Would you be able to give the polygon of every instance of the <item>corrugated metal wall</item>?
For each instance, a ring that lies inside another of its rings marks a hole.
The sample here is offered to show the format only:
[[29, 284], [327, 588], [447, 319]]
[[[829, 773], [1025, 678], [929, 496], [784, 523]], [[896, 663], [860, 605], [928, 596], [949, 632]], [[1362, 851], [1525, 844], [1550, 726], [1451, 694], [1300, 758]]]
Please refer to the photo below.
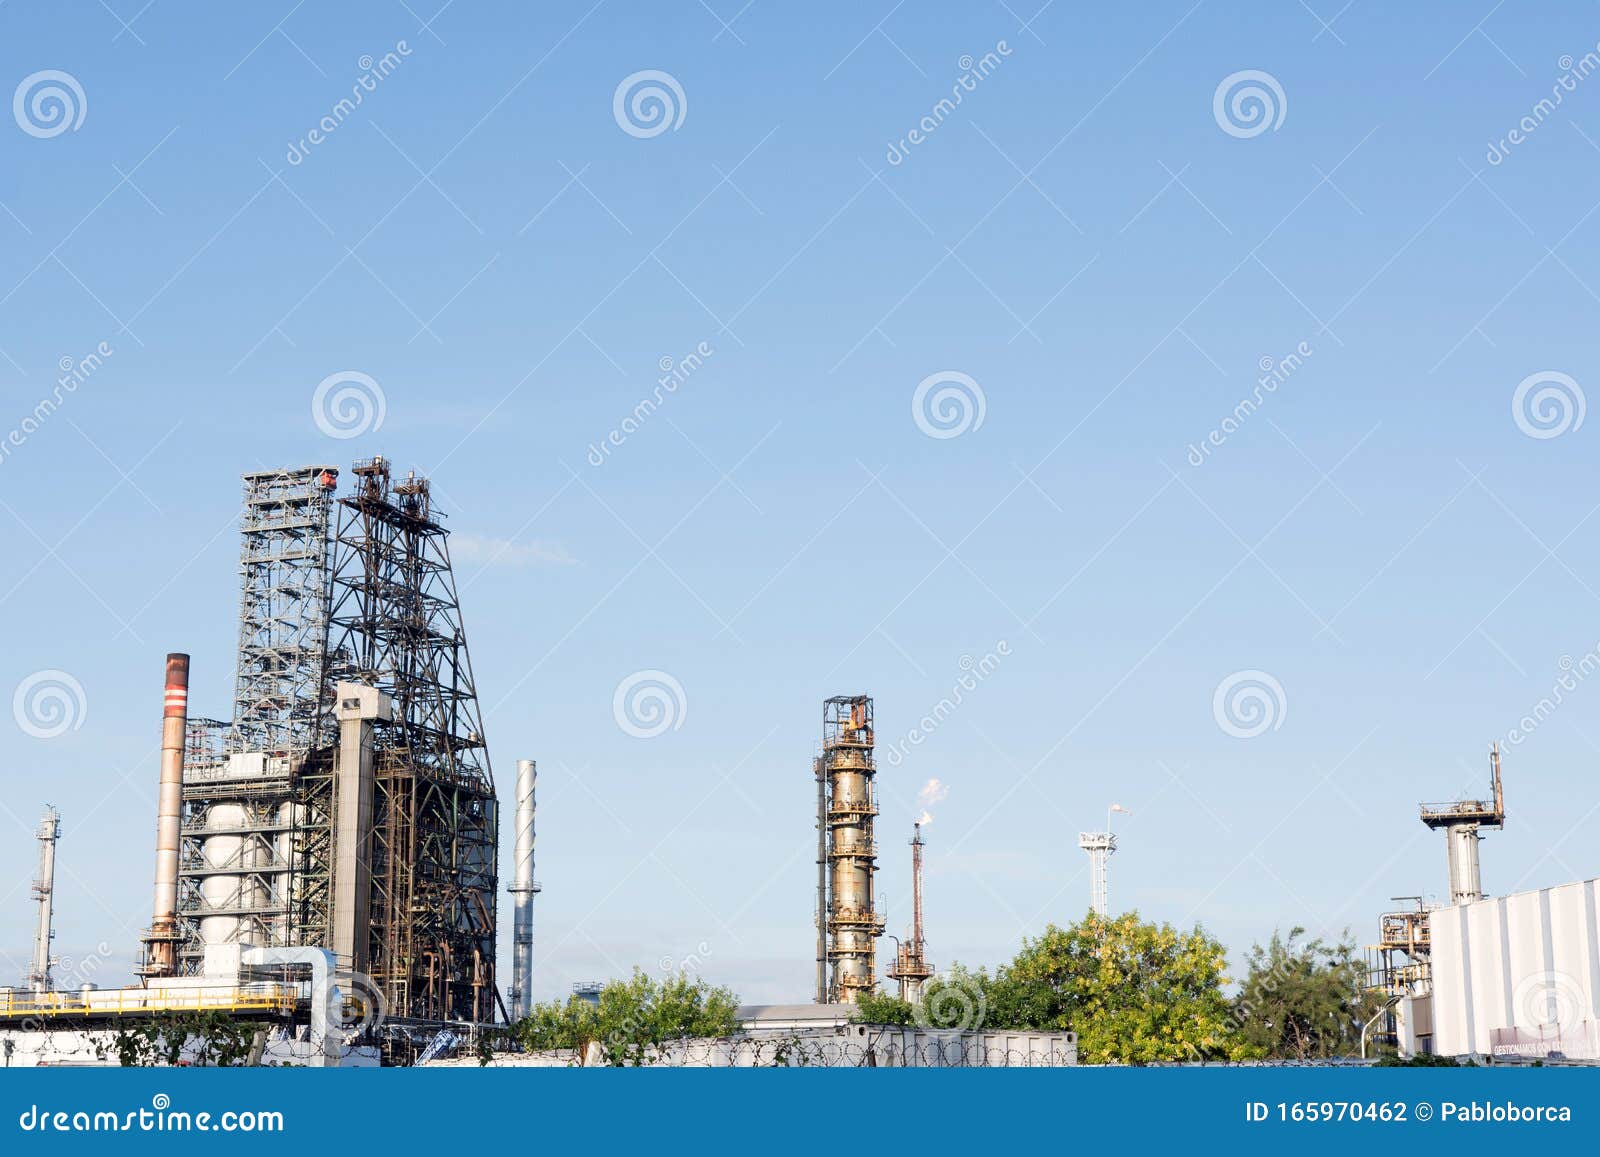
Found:
[[1435, 910], [1430, 915], [1433, 984], [1434, 1052], [1445, 1056], [1475, 1054], [1514, 1057], [1562, 1057], [1593, 1059], [1600, 1056], [1600, 908], [1597, 903], [1600, 881], [1590, 880]]

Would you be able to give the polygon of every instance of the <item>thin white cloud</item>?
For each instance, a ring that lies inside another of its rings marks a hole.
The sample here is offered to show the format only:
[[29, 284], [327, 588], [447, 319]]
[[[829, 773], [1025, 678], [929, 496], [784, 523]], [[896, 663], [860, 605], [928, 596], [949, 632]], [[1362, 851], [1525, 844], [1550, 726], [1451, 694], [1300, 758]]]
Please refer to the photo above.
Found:
[[457, 533], [450, 536], [450, 548], [453, 560], [462, 563], [512, 568], [549, 565], [569, 565], [577, 562], [562, 544], [533, 540], [519, 543], [509, 539]]

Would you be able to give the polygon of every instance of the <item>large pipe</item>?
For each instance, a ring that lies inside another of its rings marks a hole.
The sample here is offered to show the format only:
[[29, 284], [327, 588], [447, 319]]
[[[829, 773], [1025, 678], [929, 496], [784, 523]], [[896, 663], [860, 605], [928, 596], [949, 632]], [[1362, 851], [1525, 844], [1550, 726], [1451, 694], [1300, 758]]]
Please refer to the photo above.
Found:
[[184, 751], [186, 733], [190, 656], [181, 652], [167, 655], [157, 817], [156, 862], [152, 923], [148, 944], [146, 975], [169, 976], [176, 972], [178, 870]]
[[823, 760], [819, 755], [814, 761], [814, 773], [817, 784], [817, 822], [818, 842], [817, 859], [818, 873], [816, 906], [817, 940], [816, 981], [816, 1003], [823, 1004], [828, 1003], [828, 957], [829, 935], [828, 867], [827, 784]]
[[53, 892], [56, 845], [60, 832], [60, 814], [53, 808], [47, 806], [36, 835], [40, 842], [39, 861], [39, 872], [33, 891], [38, 908], [34, 955], [29, 981], [36, 995], [50, 990], [52, 986], [50, 949], [52, 940]]
[[510, 1015], [514, 1021], [526, 1016], [531, 1005], [533, 953], [533, 897], [541, 890], [534, 877], [536, 837], [536, 762], [524, 759], [517, 762], [515, 800], [514, 883], [510, 890], [514, 897], [513, 978], [510, 994]]
[[[305, 965], [311, 969], [309, 1021], [311, 1051], [307, 1062], [309, 1067], [337, 1067], [343, 1057], [345, 1044], [343, 1018], [344, 992], [339, 983], [334, 954], [323, 948], [291, 946], [276, 948], [245, 948], [241, 954], [241, 965], [252, 968]], [[370, 988], [360, 994], [364, 1002], [369, 1002], [363, 1020], [372, 1024], [380, 1023], [384, 1011], [380, 996]]]

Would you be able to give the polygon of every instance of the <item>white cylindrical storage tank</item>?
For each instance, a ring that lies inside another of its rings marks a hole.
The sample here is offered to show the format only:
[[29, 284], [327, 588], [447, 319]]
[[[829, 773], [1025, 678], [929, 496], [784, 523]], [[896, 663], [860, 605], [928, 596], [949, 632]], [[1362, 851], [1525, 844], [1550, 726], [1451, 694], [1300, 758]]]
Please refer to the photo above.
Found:
[[1479, 833], [1477, 824], [1460, 824], [1447, 828], [1446, 835], [1452, 904], [1468, 903], [1483, 899], [1479, 850]]
[[237, 942], [240, 921], [237, 915], [210, 915], [209, 908], [237, 909], [245, 901], [241, 893], [241, 877], [231, 874], [240, 867], [243, 837], [236, 833], [247, 823], [244, 808], [239, 804], [217, 803], [208, 810], [207, 827], [228, 834], [207, 834], [201, 843], [202, 863], [208, 874], [202, 878], [199, 889], [207, 914], [203, 914], [198, 922], [199, 935], [203, 945]]

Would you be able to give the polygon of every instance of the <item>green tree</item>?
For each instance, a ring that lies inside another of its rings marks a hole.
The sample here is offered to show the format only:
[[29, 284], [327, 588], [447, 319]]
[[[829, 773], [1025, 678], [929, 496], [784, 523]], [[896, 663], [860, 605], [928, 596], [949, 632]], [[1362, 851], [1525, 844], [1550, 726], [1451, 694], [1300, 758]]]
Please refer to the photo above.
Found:
[[855, 1005], [851, 1018], [856, 1022], [885, 1025], [908, 1026], [915, 1022], [916, 1006], [895, 996], [877, 991], [861, 994]]
[[959, 995], [980, 1012], [983, 1027], [1077, 1032], [1080, 1059], [1086, 1063], [1144, 1063], [1206, 1059], [1242, 1060], [1252, 1053], [1235, 1029], [1223, 987], [1227, 984], [1225, 948], [1197, 926], [1189, 931], [1142, 921], [1131, 911], [1111, 918], [1093, 914], [1065, 929], [1050, 925], [1040, 937], [1026, 940], [1016, 958], [993, 974], [959, 970], [929, 986], [925, 1002], [930, 1019], [939, 1023], [942, 1002], [947, 1008]]
[[1238, 1031], [1253, 1052], [1275, 1059], [1311, 1060], [1358, 1052], [1364, 1022], [1379, 1010], [1380, 998], [1363, 990], [1367, 972], [1354, 944], [1347, 939], [1331, 944], [1319, 939], [1303, 940], [1305, 929], [1295, 926], [1286, 938], [1275, 932], [1267, 946], [1255, 945], [1247, 958], [1248, 974], [1233, 1007]]
[[219, 1010], [162, 1013], [118, 1026], [108, 1045], [98, 1047], [101, 1057], [115, 1055], [123, 1067], [175, 1066], [182, 1061], [187, 1047], [189, 1063], [198, 1066], [242, 1066], [248, 1063], [258, 1034], [265, 1031], [265, 1026], [252, 1022], [238, 1020]]
[[729, 990], [682, 973], [659, 981], [636, 968], [630, 979], [609, 982], [600, 990], [598, 1007], [575, 996], [564, 1002], [536, 1003], [512, 1031], [526, 1050], [576, 1049], [581, 1063], [591, 1043], [598, 1044], [604, 1063], [619, 1066], [644, 1064], [653, 1050], [670, 1041], [693, 1037], [725, 1037], [738, 1030], [737, 997]]

